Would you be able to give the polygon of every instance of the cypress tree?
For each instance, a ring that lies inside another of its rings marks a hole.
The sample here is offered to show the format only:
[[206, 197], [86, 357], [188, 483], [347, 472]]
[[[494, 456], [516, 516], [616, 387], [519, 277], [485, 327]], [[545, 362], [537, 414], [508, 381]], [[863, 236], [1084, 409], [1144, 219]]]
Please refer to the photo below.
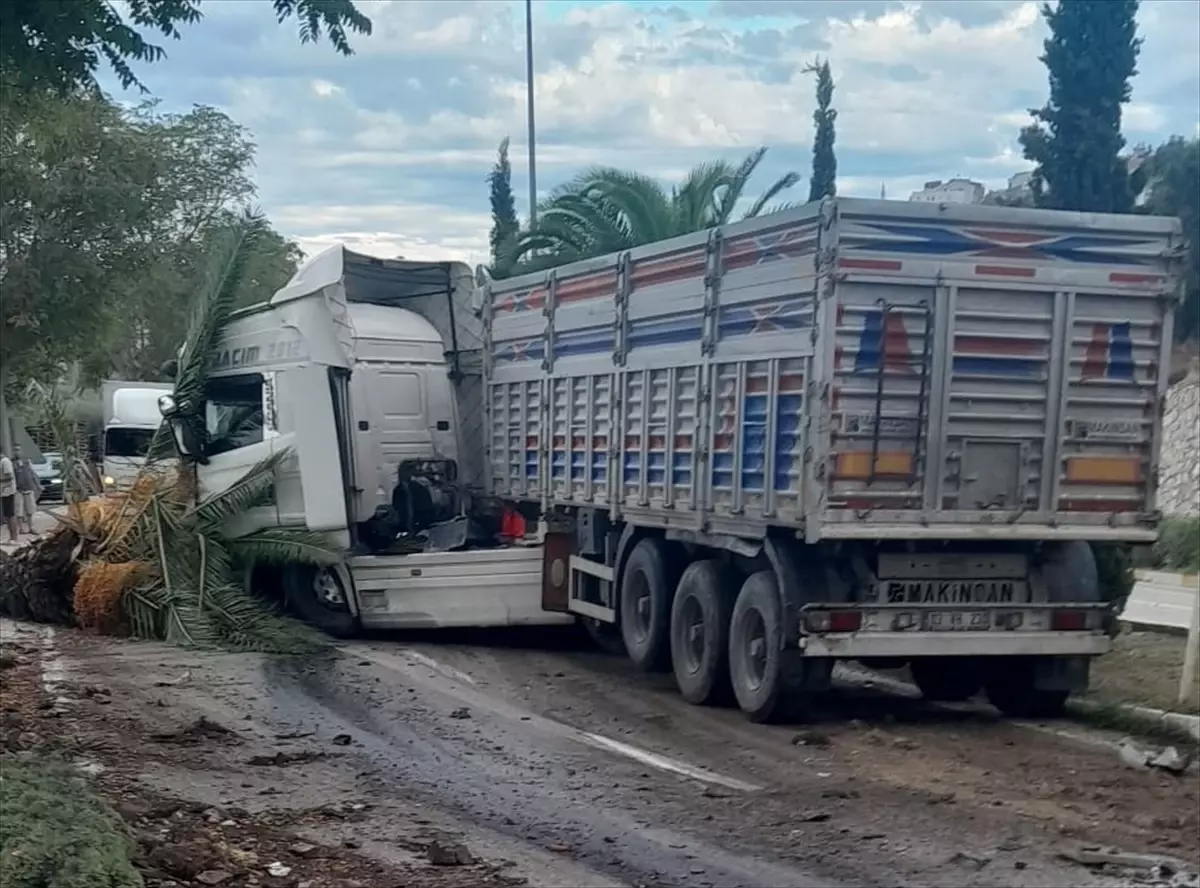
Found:
[[808, 201], [814, 201], [836, 194], [837, 161], [834, 150], [836, 110], [831, 107], [834, 87], [828, 60], [808, 66], [806, 70], [817, 77], [816, 94], [817, 106], [813, 114], [815, 129], [812, 174]]
[[1050, 29], [1041, 59], [1049, 73], [1050, 99], [1043, 108], [1031, 110], [1036, 122], [1023, 130], [1019, 138], [1026, 158], [1036, 163], [1032, 185], [1038, 205], [1050, 208], [1113, 213], [1130, 212], [1134, 198], [1125, 166], [1119, 155], [1126, 142], [1121, 134], [1121, 106], [1129, 101], [1141, 40], [1137, 37], [1136, 18], [1140, 0], [1060, 0], [1055, 8], [1046, 3], [1042, 11]]
[[509, 141], [507, 137], [499, 145], [497, 159], [488, 177], [492, 219], [492, 226], [489, 239], [491, 260], [491, 271], [494, 277], [503, 277], [507, 275], [511, 261], [510, 252], [519, 234], [519, 226], [511, 184], [511, 166], [508, 155]]

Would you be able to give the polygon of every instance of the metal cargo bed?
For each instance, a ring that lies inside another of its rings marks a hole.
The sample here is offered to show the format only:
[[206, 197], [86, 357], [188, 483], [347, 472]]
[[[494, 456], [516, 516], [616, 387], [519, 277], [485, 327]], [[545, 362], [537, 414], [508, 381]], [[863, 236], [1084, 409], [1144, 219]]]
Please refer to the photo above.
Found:
[[819, 538], [1151, 538], [1160, 399], [1167, 371], [1180, 237], [1175, 219], [838, 199], [491, 285], [484, 304], [490, 488], [497, 495], [554, 505], [602, 507], [633, 523], [756, 537], [777, 526]]

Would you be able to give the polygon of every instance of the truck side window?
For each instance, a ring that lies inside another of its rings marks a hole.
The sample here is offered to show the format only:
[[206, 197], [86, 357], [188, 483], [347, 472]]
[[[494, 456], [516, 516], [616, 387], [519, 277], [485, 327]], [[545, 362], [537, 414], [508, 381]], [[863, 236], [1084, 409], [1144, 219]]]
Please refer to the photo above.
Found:
[[263, 401], [263, 378], [259, 373], [211, 379], [206, 387], [206, 400], [205, 417], [208, 442], [206, 450], [209, 456], [226, 452], [261, 442], [264, 438]]

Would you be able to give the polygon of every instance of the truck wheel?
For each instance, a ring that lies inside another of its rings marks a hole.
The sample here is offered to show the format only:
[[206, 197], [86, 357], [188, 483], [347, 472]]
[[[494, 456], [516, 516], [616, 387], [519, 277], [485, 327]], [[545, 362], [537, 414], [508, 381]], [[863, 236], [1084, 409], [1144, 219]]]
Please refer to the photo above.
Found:
[[305, 622], [336, 638], [348, 638], [356, 635], [358, 627], [356, 618], [350, 610], [347, 592], [338, 573], [330, 568], [318, 568], [307, 565], [290, 565], [284, 569], [283, 583], [285, 599], [288, 608]]
[[773, 571], [758, 571], [745, 580], [734, 605], [729, 635], [729, 661], [731, 684], [740, 709], [754, 722], [767, 722], [802, 715], [808, 696], [801, 693], [804, 665], [799, 651], [782, 649], [783, 628], [782, 609], [776, 579]]
[[580, 622], [594, 644], [605, 653], [616, 656], [626, 655], [625, 645], [622, 639], [620, 625], [605, 623], [590, 617], [581, 617]]
[[673, 570], [667, 543], [659, 539], [647, 538], [637, 543], [628, 557], [621, 579], [619, 617], [622, 638], [629, 658], [643, 671], [664, 671], [670, 665], [670, 609], [677, 576]]
[[984, 683], [988, 701], [1005, 716], [1015, 718], [1056, 718], [1062, 715], [1071, 692], [1064, 690], [1044, 690], [1034, 687], [1034, 663], [1030, 660], [1008, 664], [998, 663]]
[[926, 700], [945, 702], [962, 702], [976, 695], [981, 690], [982, 678], [979, 668], [967, 658], [927, 657], [913, 658], [910, 667], [912, 678]]
[[728, 661], [730, 623], [733, 606], [729, 573], [717, 560], [693, 562], [683, 572], [672, 603], [670, 626], [670, 648], [674, 675], [682, 696], [690, 703], [701, 705], [727, 700], [730, 692]]

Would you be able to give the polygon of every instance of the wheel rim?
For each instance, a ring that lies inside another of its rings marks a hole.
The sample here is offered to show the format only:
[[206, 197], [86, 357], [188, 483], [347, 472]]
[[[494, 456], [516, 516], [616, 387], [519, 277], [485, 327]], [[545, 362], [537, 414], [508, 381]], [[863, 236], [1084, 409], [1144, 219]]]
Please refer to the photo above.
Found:
[[346, 604], [346, 598], [341, 586], [336, 577], [325, 567], [316, 572], [313, 578], [312, 585], [315, 596], [322, 605], [332, 609], [344, 608]]
[[766, 624], [760, 612], [753, 609], [745, 613], [741, 622], [742, 654], [748, 683], [754, 690], [761, 686], [765, 678], [767, 666], [767, 651]]
[[683, 601], [680, 613], [680, 620], [682, 631], [681, 643], [684, 663], [688, 671], [693, 673], [700, 670], [704, 661], [706, 650], [705, 619], [703, 608], [695, 597], [689, 596]]
[[643, 643], [650, 637], [652, 616], [650, 587], [646, 576], [638, 571], [634, 576], [630, 591], [633, 605], [632, 611], [634, 635], [637, 642]]

